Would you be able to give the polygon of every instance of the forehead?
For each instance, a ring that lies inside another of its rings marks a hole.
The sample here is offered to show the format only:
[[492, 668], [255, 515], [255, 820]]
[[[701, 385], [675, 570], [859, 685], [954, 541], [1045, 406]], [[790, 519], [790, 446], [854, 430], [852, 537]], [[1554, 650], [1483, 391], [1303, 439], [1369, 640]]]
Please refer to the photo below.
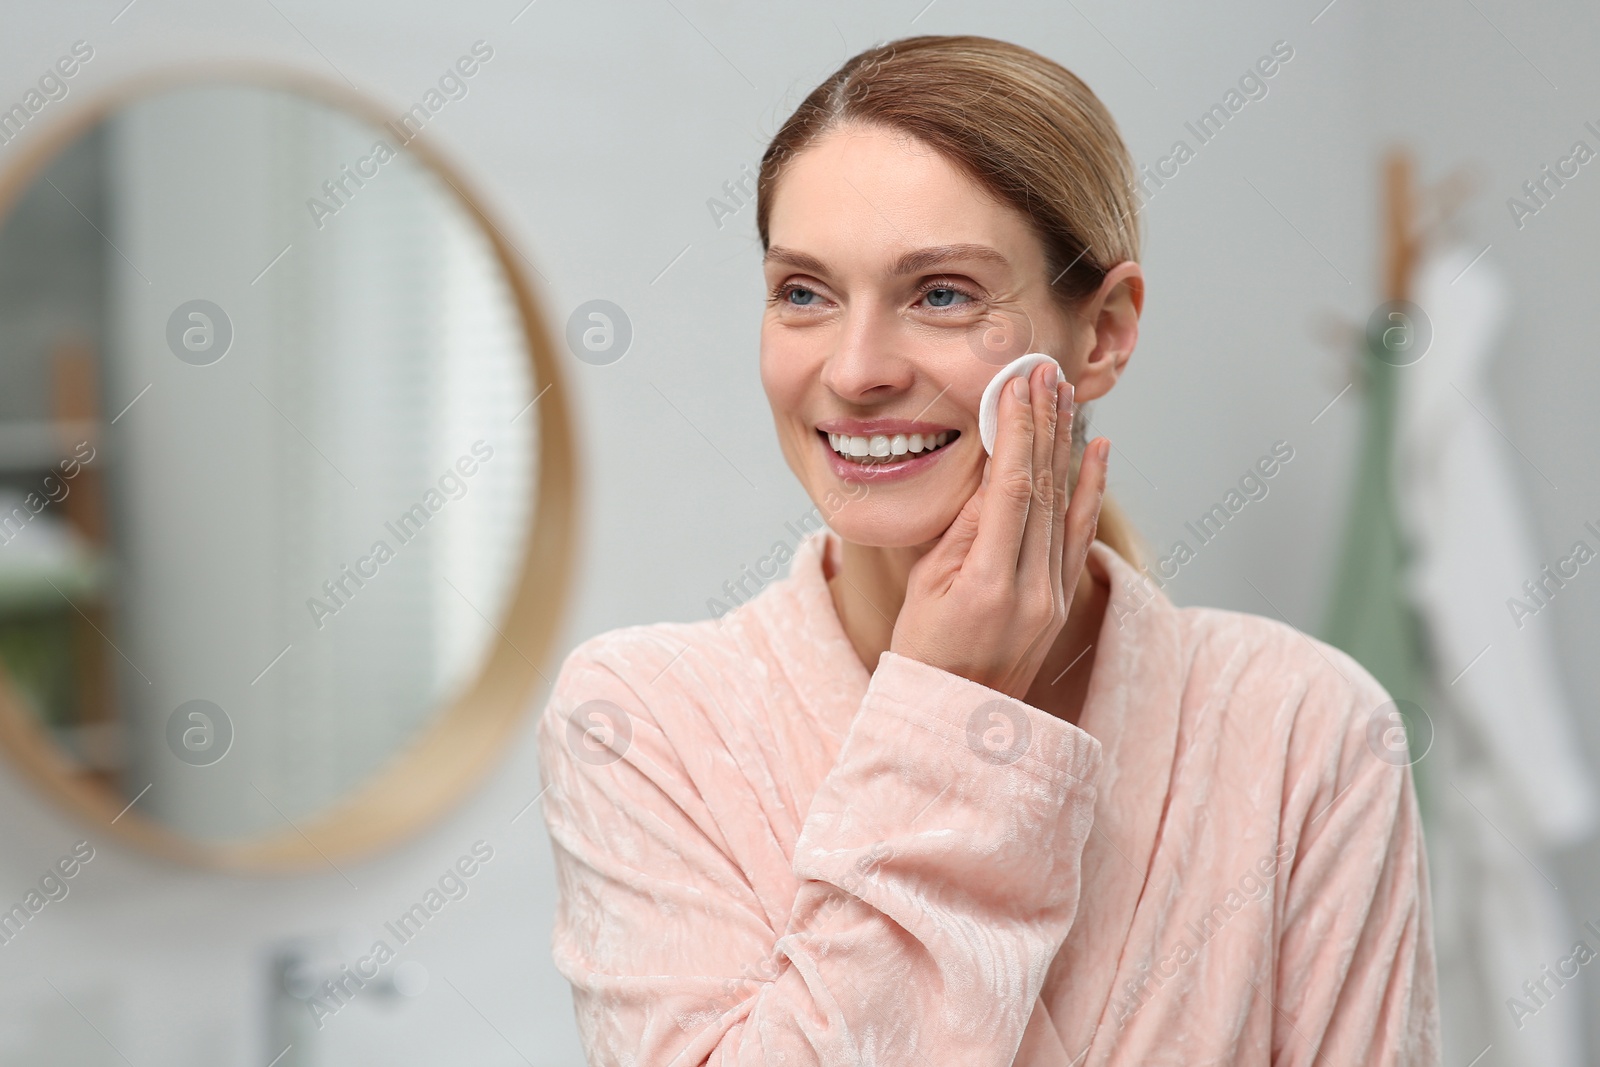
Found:
[[909, 252], [931, 247], [971, 245], [996, 248], [1014, 268], [1042, 267], [1042, 250], [1027, 221], [1014, 209], [993, 197], [973, 178], [926, 143], [898, 131], [855, 125], [833, 130], [790, 160], [777, 184], [767, 226], [771, 246], [803, 252], [842, 269], [847, 265], [886, 271]]

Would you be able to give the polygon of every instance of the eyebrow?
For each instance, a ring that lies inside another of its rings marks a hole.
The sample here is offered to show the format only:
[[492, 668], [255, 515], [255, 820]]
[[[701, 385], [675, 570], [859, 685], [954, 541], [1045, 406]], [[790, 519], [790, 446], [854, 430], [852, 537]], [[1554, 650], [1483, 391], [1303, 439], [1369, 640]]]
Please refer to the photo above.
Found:
[[[959, 260], [974, 260], [993, 263], [1007, 268], [1011, 264], [1002, 254], [989, 246], [977, 244], [955, 244], [929, 247], [908, 252], [898, 258], [890, 267], [891, 274], [900, 276], [918, 273], [947, 262]], [[818, 274], [829, 273], [820, 259], [806, 253], [781, 246], [772, 246], [765, 255], [764, 262], [782, 262], [800, 270]]]

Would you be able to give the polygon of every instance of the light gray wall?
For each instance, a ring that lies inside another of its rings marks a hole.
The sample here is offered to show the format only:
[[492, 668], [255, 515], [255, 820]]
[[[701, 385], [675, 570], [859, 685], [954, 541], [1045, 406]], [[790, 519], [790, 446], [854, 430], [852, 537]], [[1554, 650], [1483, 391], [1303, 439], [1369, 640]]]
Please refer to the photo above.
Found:
[[[277, 2], [221, 8], [195, 0], [141, 0], [115, 20], [118, 3], [14, 7], [0, 42], [0, 101], [9, 102], [77, 38], [97, 48], [73, 93], [173, 60], [258, 56], [352, 82], [402, 110], [479, 37], [496, 50], [466, 99], [448, 104], [425, 135], [454, 153], [539, 273], [555, 331], [578, 303], [601, 296], [626, 308], [636, 330], [632, 351], [610, 368], [574, 363], [588, 501], [579, 594], [562, 646], [618, 624], [704, 617], [705, 600], [810, 507], [777, 452], [755, 365], [761, 288], [750, 208], [716, 228], [705, 202], [741, 172], [804, 93], [845, 57], [877, 41], [919, 32], [976, 32], [1022, 42], [1070, 66], [1107, 101], [1141, 163], [1155, 160], [1278, 39], [1296, 56], [1145, 210], [1150, 288], [1141, 346], [1125, 381], [1095, 416], [1115, 444], [1112, 486], [1156, 547], [1217, 499], [1279, 438], [1295, 445], [1295, 461], [1168, 589], [1175, 600], [1277, 614], [1308, 630], [1320, 619], [1361, 410], [1354, 390], [1312, 423], [1350, 379], [1346, 353], [1322, 345], [1312, 327], [1324, 312], [1359, 324], [1377, 302], [1377, 165], [1386, 135], [1416, 141], [1426, 177], [1473, 158], [1491, 173], [1469, 225], [1516, 280], [1516, 343], [1498, 370], [1508, 436], [1556, 474], [1560, 492], [1524, 484], [1542, 548], [1564, 547], [1583, 518], [1600, 518], [1599, 432], [1586, 409], [1600, 379], [1591, 351], [1598, 177], [1585, 173], [1522, 234], [1510, 230], [1501, 200], [1578, 135], [1594, 85], [1595, 13], [1576, 0], [1527, 11], [1498, 0], [1459, 5], [1423, 0], [1384, 9], [1363, 0], [1130, 7], [1108, 3], [746, 5], [714, 0], [581, 5], [562, 1], [435, 4]], [[134, 1063], [265, 1064], [258, 1024], [265, 942], [276, 936], [378, 922], [407, 905], [479, 837], [497, 849], [469, 896], [407, 950], [434, 975], [428, 992], [383, 1021], [352, 1016], [342, 1038], [402, 1026], [449, 1042], [442, 1062], [580, 1063], [565, 985], [548, 962], [554, 886], [538, 809], [509, 822], [539, 787], [527, 735], [478, 794], [422, 839], [372, 864], [306, 878], [262, 883], [168, 869], [50, 811], [8, 767], [0, 774], [0, 900], [12, 899], [83, 835], [100, 849], [65, 899], [0, 952], [0, 998], [7, 1028], [42, 1019], [87, 1048], [105, 1048], [47, 984], [50, 980]], [[1570, 690], [1595, 741], [1600, 583], [1591, 579], [1553, 607]], [[1586, 906], [1600, 893], [1592, 851], [1568, 862], [1565, 879]], [[1486, 14], [1562, 88], [1553, 91], [1486, 21]]]
[[[1600, 74], [1592, 60], [1600, 35], [1600, 8], [1576, 2], [1529, 6], [1478, 1], [1464, 6], [1442, 0], [1412, 0], [1373, 24], [1366, 63], [1386, 76], [1366, 84], [1363, 110], [1370, 139], [1407, 137], [1436, 177], [1458, 163], [1474, 167], [1482, 189], [1462, 219], [1476, 245], [1487, 245], [1513, 290], [1510, 317], [1492, 375], [1502, 434], [1527, 462], [1511, 457], [1541, 565], [1567, 554], [1588, 521], [1600, 526], [1600, 426], [1592, 414], [1600, 394], [1600, 362], [1593, 358], [1600, 314], [1594, 288], [1600, 269], [1600, 166], [1591, 161], [1519, 229], [1506, 201], [1527, 198], [1521, 187], [1569, 152], [1577, 139], [1600, 150], [1600, 140], [1584, 123], [1600, 126]], [[1565, 687], [1591, 769], [1600, 764], [1600, 579], [1581, 572], [1541, 614], [1558, 649]], [[1571, 942], [1583, 938], [1582, 921], [1600, 919], [1600, 845], [1592, 840], [1560, 856], [1550, 875], [1559, 883], [1572, 913]], [[1600, 1052], [1600, 982], [1584, 973], [1590, 1063]], [[1515, 995], [1524, 976], [1507, 976], [1499, 997]]]

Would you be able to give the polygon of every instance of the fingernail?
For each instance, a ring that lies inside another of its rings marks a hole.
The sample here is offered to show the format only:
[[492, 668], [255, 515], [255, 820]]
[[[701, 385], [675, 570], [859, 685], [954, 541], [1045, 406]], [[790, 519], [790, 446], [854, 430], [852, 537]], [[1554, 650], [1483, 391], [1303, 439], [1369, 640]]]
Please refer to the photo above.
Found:
[[1065, 415], [1070, 411], [1071, 407], [1072, 388], [1070, 383], [1063, 382], [1058, 385], [1057, 390], [1058, 414]]
[[1044, 388], [1054, 390], [1057, 384], [1058, 378], [1058, 369], [1056, 366], [1047, 364], [1044, 371], [1043, 380]]
[[1026, 403], [1029, 401], [1029, 388], [1026, 375], [1013, 380], [1013, 395], [1021, 402]]

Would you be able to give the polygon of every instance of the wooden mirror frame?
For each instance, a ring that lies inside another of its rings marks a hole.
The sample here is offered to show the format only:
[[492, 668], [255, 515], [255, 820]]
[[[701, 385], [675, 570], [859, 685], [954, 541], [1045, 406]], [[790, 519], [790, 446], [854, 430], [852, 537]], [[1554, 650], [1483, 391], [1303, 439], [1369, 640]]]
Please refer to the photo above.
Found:
[[[136, 804], [81, 776], [15, 690], [0, 665], [0, 746], [48, 797], [100, 832], [163, 857], [199, 867], [246, 873], [296, 873], [370, 856], [415, 835], [456, 806], [492, 770], [518, 728], [569, 602], [577, 541], [578, 481], [568, 398], [551, 334], [515, 248], [485, 211], [464, 176], [417, 133], [396, 145], [449, 184], [486, 237], [515, 297], [526, 340], [538, 408], [534, 515], [508, 606], [500, 620], [489, 620], [499, 634], [485, 663], [464, 691], [374, 774], [326, 810], [276, 831], [231, 842], [210, 842], [176, 832], [140, 813]], [[64, 149], [134, 100], [183, 86], [213, 84], [285, 90], [367, 122], [388, 141], [397, 139], [383, 106], [350, 88], [295, 69], [252, 62], [206, 63], [138, 76], [103, 89], [57, 123], [49, 119], [0, 176], [0, 222], [7, 218], [23, 193]]]

